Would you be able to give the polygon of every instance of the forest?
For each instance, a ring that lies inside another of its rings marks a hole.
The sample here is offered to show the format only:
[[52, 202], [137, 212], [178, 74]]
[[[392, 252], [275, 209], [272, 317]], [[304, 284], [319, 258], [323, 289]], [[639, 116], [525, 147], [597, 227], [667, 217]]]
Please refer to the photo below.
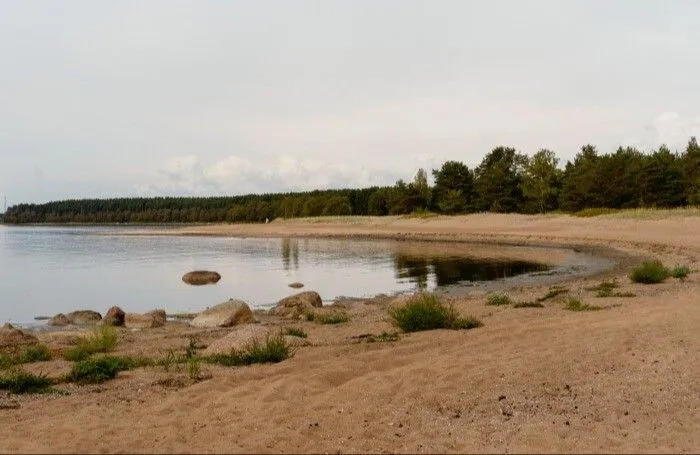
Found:
[[646, 154], [632, 147], [619, 147], [614, 153], [600, 154], [594, 145], [584, 145], [574, 158], [561, 167], [555, 152], [543, 148], [531, 156], [527, 156], [510, 147], [498, 146], [486, 155], [478, 166], [472, 169], [458, 161], [447, 161], [438, 169], [432, 169], [433, 184], [429, 184], [427, 171], [419, 169], [412, 181], [398, 180], [394, 186], [218, 197], [164, 197], [66, 200], [39, 204], [18, 204], [8, 208], [0, 221], [11, 224], [36, 223], [144, 223], [261, 222], [278, 218], [356, 215], [390, 215], [430, 212], [453, 214], [491, 211], [496, 212], [541, 213], [554, 211], [575, 212], [593, 208], [668, 208], [700, 204], [700, 147], [693, 136], [684, 151], [675, 154], [664, 145]]

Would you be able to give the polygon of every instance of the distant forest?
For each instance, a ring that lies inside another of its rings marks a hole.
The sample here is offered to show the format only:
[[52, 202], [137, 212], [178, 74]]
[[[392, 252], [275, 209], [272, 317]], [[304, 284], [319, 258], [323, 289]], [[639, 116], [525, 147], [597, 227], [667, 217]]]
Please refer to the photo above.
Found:
[[612, 154], [599, 154], [593, 145], [584, 145], [573, 160], [560, 169], [554, 151], [543, 149], [529, 157], [509, 147], [497, 147], [485, 156], [480, 165], [473, 169], [458, 161], [446, 161], [440, 169], [432, 170], [434, 185], [429, 185], [427, 172], [420, 168], [411, 182], [397, 181], [395, 186], [223, 197], [167, 197], [69, 200], [39, 204], [20, 204], [9, 207], [2, 220], [6, 223], [170, 223], [213, 222], [263, 222], [267, 219], [322, 216], [406, 214], [423, 211], [453, 214], [489, 211], [500, 212], [541, 213], [551, 211], [575, 212], [592, 208], [629, 208], [652, 207], [667, 208], [700, 204], [700, 147], [693, 136], [682, 153], [674, 153], [664, 146], [645, 154], [634, 148], [619, 148]]

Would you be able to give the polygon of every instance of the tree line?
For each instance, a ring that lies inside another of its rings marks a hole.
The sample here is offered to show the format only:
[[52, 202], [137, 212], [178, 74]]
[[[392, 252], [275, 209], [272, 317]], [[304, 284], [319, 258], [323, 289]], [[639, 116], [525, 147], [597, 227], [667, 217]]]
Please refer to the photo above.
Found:
[[558, 210], [574, 212], [590, 208], [631, 208], [650, 207], [667, 208], [700, 204], [700, 147], [693, 136], [682, 153], [673, 153], [664, 145], [648, 154], [631, 147], [619, 147], [614, 153], [600, 154], [594, 145], [585, 145], [562, 169], [558, 166], [559, 160], [553, 151], [543, 148], [530, 157], [511, 147], [497, 146], [473, 170], [460, 161], [447, 161], [438, 169], [432, 169], [434, 184], [429, 185], [427, 172], [420, 168], [411, 182], [399, 180], [394, 186], [222, 197], [168, 197], [66, 200], [39, 204], [19, 204], [8, 208], [3, 221], [7, 223], [139, 223], [240, 222], [262, 222], [276, 218], [357, 215], [390, 215], [426, 211], [451, 214], [491, 211], [502, 212], [539, 213]]

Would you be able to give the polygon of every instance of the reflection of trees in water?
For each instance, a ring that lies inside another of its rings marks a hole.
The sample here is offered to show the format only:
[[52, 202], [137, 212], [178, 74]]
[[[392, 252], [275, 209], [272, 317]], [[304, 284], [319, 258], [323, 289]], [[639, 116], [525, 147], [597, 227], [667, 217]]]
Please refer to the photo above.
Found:
[[430, 273], [434, 273], [437, 286], [442, 286], [456, 283], [462, 281], [482, 281], [493, 280], [546, 269], [542, 264], [516, 260], [500, 260], [496, 261], [476, 258], [448, 258], [420, 257], [397, 254], [394, 258], [395, 269], [398, 278], [407, 278], [416, 283], [420, 290], [426, 289]]
[[281, 247], [283, 266], [285, 271], [289, 271], [292, 267], [297, 271], [299, 267], [299, 250], [298, 241], [295, 239], [284, 238], [282, 241], [282, 249]]

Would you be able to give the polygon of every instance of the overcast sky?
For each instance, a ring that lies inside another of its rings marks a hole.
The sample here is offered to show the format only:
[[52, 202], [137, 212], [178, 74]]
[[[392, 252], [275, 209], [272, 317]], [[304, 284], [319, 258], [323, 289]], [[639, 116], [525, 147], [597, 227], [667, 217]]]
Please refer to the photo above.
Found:
[[375, 0], [115, 1], [64, 1], [0, 0], [0, 195], [6, 195], [9, 204], [70, 198], [145, 195], [222, 195], [302, 189], [393, 184], [397, 178], [411, 179], [419, 167], [430, 169], [451, 158], [475, 166], [495, 145], [511, 145], [530, 155], [542, 147], [552, 148], [565, 163], [586, 143], [596, 144], [601, 152], [613, 151], [618, 145], [637, 145], [646, 151], [663, 143], [681, 151], [690, 136], [700, 134], [700, 0], [444, 1]]

